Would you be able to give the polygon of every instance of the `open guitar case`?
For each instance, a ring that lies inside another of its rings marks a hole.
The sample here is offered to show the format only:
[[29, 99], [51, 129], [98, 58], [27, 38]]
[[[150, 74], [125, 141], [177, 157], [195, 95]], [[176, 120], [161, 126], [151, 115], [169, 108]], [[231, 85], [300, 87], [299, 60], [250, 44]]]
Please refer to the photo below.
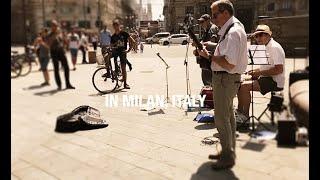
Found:
[[96, 109], [92, 107], [85, 105], [83, 105], [76, 108], [72, 111], [69, 113], [64, 114], [57, 117], [56, 125], [55, 130], [57, 132], [74, 132], [80, 130], [87, 130], [101, 128], [106, 127], [109, 125], [108, 124], [105, 120], [101, 119], [99, 110]]

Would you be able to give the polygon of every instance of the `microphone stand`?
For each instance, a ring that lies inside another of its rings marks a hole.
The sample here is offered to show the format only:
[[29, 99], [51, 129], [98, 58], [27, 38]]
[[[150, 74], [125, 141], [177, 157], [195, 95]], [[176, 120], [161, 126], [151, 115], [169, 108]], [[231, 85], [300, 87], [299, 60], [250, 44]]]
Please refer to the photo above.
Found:
[[[191, 96], [191, 89], [189, 75], [188, 57], [189, 48], [190, 42], [189, 44], [190, 38], [189, 36], [188, 38], [186, 50], [186, 53], [184, 61], [186, 76], [186, 95], [189, 97], [190, 101], [192, 97]], [[188, 21], [187, 26], [188, 27], [192, 26], [193, 27], [190, 17], [189, 17]], [[190, 107], [188, 105], [186, 113], [190, 111]], [[182, 99], [180, 100], [182, 101], [186, 99], [184, 98]]]
[[[251, 116], [247, 117], [249, 118], [243, 122], [242, 121], [242, 125], [246, 123], [248, 120], [250, 123], [250, 119], [252, 119], [252, 128], [250, 134], [249, 132], [250, 137], [255, 131], [255, 124], [254, 120], [256, 119], [260, 125], [262, 125], [265, 129], [269, 130], [269, 128], [265, 126], [261, 121], [260, 123], [260, 118], [258, 118], [255, 116], [254, 115], [254, 110], [253, 93], [253, 81], [251, 84], [251, 89], [252, 87], [251, 92], [252, 90], [251, 95]], [[265, 65], [263, 64], [254, 64], [253, 56], [250, 49], [248, 50], [249, 52], [249, 57], [251, 61], [249, 64], [250, 66], [251, 64], [251, 71], [253, 71], [253, 65]]]
[[170, 67], [162, 57], [161, 57], [159, 52], [155, 54], [162, 60], [162, 61], [166, 66], [166, 95], [167, 95], [166, 99], [167, 103], [169, 103], [168, 88], [168, 75], [167, 71], [169, 68]]

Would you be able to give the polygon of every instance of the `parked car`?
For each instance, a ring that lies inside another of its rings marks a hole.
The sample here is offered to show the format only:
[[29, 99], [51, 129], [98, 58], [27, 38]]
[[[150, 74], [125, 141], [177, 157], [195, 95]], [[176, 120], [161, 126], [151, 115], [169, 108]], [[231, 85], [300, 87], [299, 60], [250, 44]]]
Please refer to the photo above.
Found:
[[159, 32], [161, 33], [157, 33], [151, 37], [145, 39], [147, 40], [144, 42], [149, 43], [158, 43], [161, 38], [165, 38], [171, 35], [170, 34], [169, 32]]
[[173, 34], [169, 36], [170, 37], [164, 38], [159, 40], [159, 44], [162, 45], [169, 45], [169, 43], [172, 44], [180, 44], [184, 45], [188, 43], [189, 41], [190, 43], [190, 40], [189, 35], [185, 34]]

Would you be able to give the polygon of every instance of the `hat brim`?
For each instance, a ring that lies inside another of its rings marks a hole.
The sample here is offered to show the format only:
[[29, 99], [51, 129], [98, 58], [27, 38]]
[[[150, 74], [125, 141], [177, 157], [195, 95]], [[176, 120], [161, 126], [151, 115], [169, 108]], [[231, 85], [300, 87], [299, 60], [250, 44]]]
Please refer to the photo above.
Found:
[[251, 36], [253, 37], [258, 34], [262, 33], [269, 34], [271, 37], [272, 33], [271, 31], [255, 31], [254, 34], [253, 32]]
[[203, 18], [199, 18], [198, 21], [205, 21], [205, 19]]

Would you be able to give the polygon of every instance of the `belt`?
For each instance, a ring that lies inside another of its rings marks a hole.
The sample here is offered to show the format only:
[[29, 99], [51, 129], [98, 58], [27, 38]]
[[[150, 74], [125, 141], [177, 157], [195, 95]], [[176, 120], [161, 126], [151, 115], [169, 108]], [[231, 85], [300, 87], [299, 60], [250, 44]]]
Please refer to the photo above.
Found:
[[227, 74], [229, 72], [225, 71], [213, 71], [214, 74]]

